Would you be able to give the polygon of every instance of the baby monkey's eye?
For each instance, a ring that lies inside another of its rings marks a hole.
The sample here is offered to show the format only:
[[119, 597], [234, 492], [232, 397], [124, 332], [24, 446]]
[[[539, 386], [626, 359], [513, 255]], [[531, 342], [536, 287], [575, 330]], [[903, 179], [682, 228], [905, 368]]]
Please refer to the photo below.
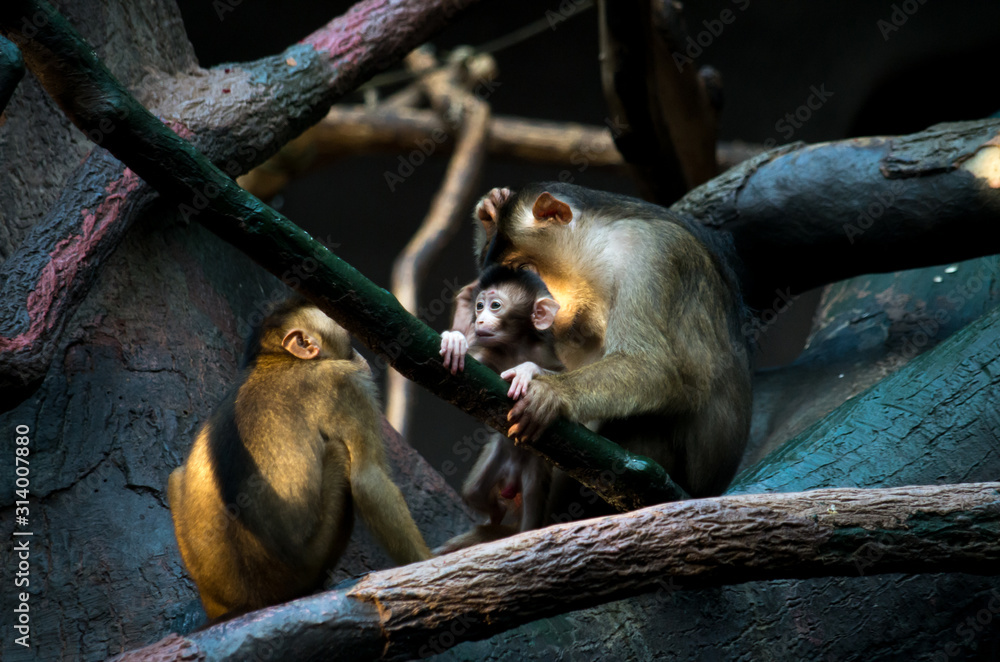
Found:
[[476, 311], [478, 312], [482, 312], [484, 308], [484, 305], [482, 301], [477, 301], [476, 304]]
[[491, 311], [499, 311], [501, 308], [501, 303], [500, 301], [494, 300], [493, 302], [492, 300], [490, 307]]

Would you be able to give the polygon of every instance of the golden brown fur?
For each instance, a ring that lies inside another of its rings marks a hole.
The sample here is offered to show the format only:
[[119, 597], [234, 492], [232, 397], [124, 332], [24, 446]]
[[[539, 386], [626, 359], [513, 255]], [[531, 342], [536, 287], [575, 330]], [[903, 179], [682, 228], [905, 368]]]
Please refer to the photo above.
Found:
[[186, 462], [169, 476], [168, 494], [177, 538], [184, 564], [197, 584], [208, 618], [252, 610], [298, 597], [319, 588], [349, 542], [355, 508], [396, 562], [410, 563], [430, 556], [400, 492], [387, 475], [375, 388], [366, 362], [351, 350], [347, 333], [311, 304], [296, 299], [268, 318], [250, 343], [249, 363], [238, 384], [199, 431]]

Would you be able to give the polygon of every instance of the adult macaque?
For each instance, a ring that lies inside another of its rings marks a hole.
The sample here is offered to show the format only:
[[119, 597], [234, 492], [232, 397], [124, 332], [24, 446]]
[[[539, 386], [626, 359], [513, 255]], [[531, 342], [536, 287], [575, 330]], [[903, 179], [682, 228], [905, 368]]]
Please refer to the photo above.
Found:
[[498, 264], [535, 270], [561, 305], [553, 326], [557, 352], [568, 371], [536, 377], [508, 414], [511, 438], [535, 440], [559, 414], [577, 422], [602, 421], [599, 431], [630, 450], [657, 460], [692, 497], [719, 494], [725, 489], [738, 466], [748, 433], [752, 408], [748, 340], [739, 332], [745, 312], [729, 248], [717, 234], [666, 209], [628, 197], [560, 183], [532, 184], [519, 191], [493, 189], [475, 209], [482, 230], [476, 239], [481, 267]]
[[249, 339], [241, 379], [199, 431], [186, 462], [169, 476], [168, 494], [177, 540], [185, 565], [197, 585], [208, 618], [249, 611], [295, 598], [320, 588], [349, 541], [355, 508], [394, 560], [402, 564], [428, 559], [429, 551], [400, 492], [387, 473], [375, 388], [366, 361], [351, 349], [348, 333], [307, 300], [297, 297], [278, 306]]
[[[461, 329], [442, 333], [441, 352], [444, 364], [454, 373], [463, 369], [466, 352], [512, 383], [508, 395], [516, 400], [522, 396], [535, 376], [561, 371], [563, 367], [555, 353], [552, 326], [559, 307], [540, 278], [530, 271], [494, 265], [483, 272], [475, 287], [456, 312], [466, 323], [456, 320]], [[491, 522], [446, 543], [441, 551], [448, 551], [542, 526], [545, 520], [551, 470], [548, 464], [532, 451], [520, 447], [496, 433], [484, 449], [463, 485], [463, 496], [472, 507], [490, 516]], [[520, 512], [515, 522], [511, 522], [510, 511]]]

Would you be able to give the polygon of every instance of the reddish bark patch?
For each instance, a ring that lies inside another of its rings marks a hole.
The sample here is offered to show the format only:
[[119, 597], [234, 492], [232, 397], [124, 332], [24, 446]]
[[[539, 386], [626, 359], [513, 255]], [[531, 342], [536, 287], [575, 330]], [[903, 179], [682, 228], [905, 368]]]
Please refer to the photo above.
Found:
[[126, 168], [121, 177], [105, 187], [106, 196], [93, 212], [83, 208], [83, 221], [80, 233], [61, 240], [49, 254], [50, 260], [42, 270], [35, 288], [27, 297], [27, 310], [30, 322], [27, 331], [11, 338], [0, 337], [0, 352], [9, 352], [28, 349], [39, 339], [44, 329], [52, 328], [60, 313], [59, 308], [64, 302], [59, 292], [69, 286], [80, 270], [81, 265], [88, 259], [110, 227], [118, 221], [129, 194], [140, 186], [143, 181], [131, 170]]

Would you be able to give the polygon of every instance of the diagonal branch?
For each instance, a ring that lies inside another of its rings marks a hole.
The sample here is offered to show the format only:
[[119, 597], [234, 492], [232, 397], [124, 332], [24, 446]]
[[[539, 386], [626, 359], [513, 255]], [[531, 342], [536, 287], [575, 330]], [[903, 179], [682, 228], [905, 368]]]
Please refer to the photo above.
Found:
[[[439, 335], [407, 312], [392, 295], [369, 280], [283, 216], [251, 196], [187, 142], [150, 113], [130, 95], [98, 59], [91, 48], [58, 12], [39, 0], [17, 0], [15, 11], [0, 11], [0, 29], [17, 32], [19, 15], [43, 13], [46, 20], [32, 40], [19, 39], [31, 55], [26, 57], [30, 67], [67, 114], [87, 135], [112, 121], [116, 127], [104, 137], [107, 149], [167, 198], [180, 201], [178, 213], [195, 219], [277, 276], [293, 268], [301, 274], [295, 288], [307, 296], [369, 348], [382, 356], [397, 370], [496, 429], [506, 431], [507, 386], [496, 373], [471, 360], [460, 379], [449, 374], [438, 357]], [[582, 427], [560, 419], [536, 446], [536, 451], [624, 511], [685, 496], [658, 464], [633, 454]]]
[[[290, 139], [322, 117], [345, 92], [418, 46], [473, 0], [430, 0], [419, 3], [387, 3], [382, 0], [366, 0], [280, 54], [249, 63], [233, 64], [169, 76], [152, 72], [138, 88], [159, 116], [233, 178], [264, 161]], [[34, 227], [0, 268], [0, 408], [8, 409], [30, 395], [48, 368], [68, 319], [91, 287], [107, 257], [113, 252], [132, 223], [143, 215], [156, 197], [154, 190], [102, 150], [94, 150], [72, 176], [57, 204]], [[89, 80], [75, 77], [73, 68], [91, 65], [52, 39], [51, 9], [46, 3], [6, 2], [0, 4], [0, 32], [21, 45], [35, 74], [63, 83], [62, 98], [71, 100], [94, 92]], [[83, 113], [77, 122], [91, 127], [89, 136], [102, 144], [113, 143], [123, 106], [97, 92], [89, 104], [63, 103], [70, 113]], [[33, 30], [29, 38], [19, 32], [26, 26]], [[59, 50], [48, 52], [42, 41]]]

